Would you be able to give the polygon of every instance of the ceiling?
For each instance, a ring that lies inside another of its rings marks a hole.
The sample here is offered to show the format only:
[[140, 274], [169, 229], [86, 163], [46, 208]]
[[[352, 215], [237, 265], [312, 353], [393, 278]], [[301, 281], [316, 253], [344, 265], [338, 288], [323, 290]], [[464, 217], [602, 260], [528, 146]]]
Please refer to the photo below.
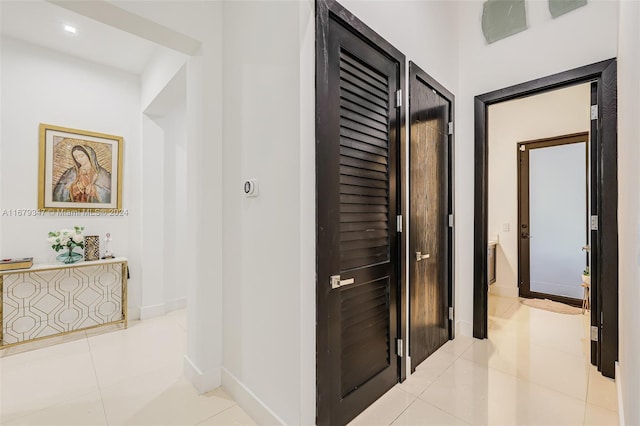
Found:
[[[116, 68], [135, 74], [141, 74], [155, 50], [164, 48], [152, 42], [42, 0], [0, 0], [0, 34], [5, 35], [67, 54]], [[71, 25], [77, 28], [77, 34], [72, 34], [64, 30], [64, 25]]]

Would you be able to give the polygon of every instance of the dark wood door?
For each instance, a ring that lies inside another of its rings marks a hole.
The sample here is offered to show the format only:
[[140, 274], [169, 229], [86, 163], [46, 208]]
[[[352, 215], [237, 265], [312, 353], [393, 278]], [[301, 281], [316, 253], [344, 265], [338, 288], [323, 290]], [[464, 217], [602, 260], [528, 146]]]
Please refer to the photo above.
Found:
[[[580, 275], [588, 261], [581, 248], [589, 241], [587, 225], [589, 190], [588, 176], [589, 164], [588, 146], [589, 134], [585, 132], [517, 143], [518, 171], [518, 283], [520, 297], [548, 299], [576, 306], [581, 306], [583, 290], [580, 286]], [[561, 209], [558, 199], [564, 200], [568, 204]], [[533, 234], [537, 245], [532, 247]], [[574, 171], [566, 176], [568, 169]], [[532, 156], [538, 159], [532, 163]], [[537, 152], [544, 151], [544, 156]], [[532, 187], [537, 188], [532, 194]], [[572, 149], [567, 151], [569, 145]]]
[[410, 210], [409, 225], [410, 311], [410, 338], [409, 342], [412, 371], [450, 338], [451, 322], [449, 317], [451, 274], [451, 234], [449, 224], [449, 215], [451, 211], [450, 164], [450, 136], [448, 131], [452, 106], [452, 96], [442, 88], [415, 64], [410, 63], [410, 96], [409, 109], [410, 121], [409, 164]]
[[319, 1], [318, 5], [317, 106], [317, 279], [318, 311], [317, 334], [318, 362], [317, 366], [318, 424], [345, 424], [398, 382], [399, 365], [396, 350], [398, 336], [399, 240], [396, 225], [399, 202], [397, 188], [400, 182], [398, 153], [401, 130], [400, 109], [396, 105], [396, 94], [402, 85], [404, 57], [395, 50], [390, 51], [358, 30], [362, 27], [352, 15], [345, 21], [349, 13], [335, 3]]

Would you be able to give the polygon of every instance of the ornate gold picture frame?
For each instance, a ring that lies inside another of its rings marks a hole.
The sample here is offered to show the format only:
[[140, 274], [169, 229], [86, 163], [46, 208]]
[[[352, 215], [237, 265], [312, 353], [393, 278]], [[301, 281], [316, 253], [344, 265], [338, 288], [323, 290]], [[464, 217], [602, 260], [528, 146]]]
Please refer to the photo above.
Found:
[[40, 148], [39, 159], [39, 180], [38, 209], [48, 211], [62, 211], [115, 212], [122, 209], [122, 173], [123, 137], [45, 124], [40, 124], [39, 129]]

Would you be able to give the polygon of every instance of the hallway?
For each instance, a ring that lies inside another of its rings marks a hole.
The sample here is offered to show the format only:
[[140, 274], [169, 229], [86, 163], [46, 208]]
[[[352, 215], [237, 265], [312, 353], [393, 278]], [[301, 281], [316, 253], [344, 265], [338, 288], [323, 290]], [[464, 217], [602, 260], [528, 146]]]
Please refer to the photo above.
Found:
[[529, 307], [521, 304], [518, 299], [489, 296], [489, 339], [477, 340], [460, 335], [453, 341], [448, 342], [418, 367], [415, 373], [402, 384], [397, 385], [353, 421], [350, 425], [463, 425], [467, 424], [512, 425], [536, 424], [557, 425], [618, 425], [616, 386], [613, 380], [602, 377], [589, 362], [588, 315], [574, 315], [558, 314]]
[[0, 424], [4, 425], [81, 426], [114, 425], [255, 425], [252, 420], [221, 387], [200, 396], [183, 374], [183, 357], [186, 350], [186, 309], [181, 309], [161, 316], [141, 321], [130, 321], [128, 329], [85, 337], [81, 334], [67, 336], [72, 341], [0, 358]]

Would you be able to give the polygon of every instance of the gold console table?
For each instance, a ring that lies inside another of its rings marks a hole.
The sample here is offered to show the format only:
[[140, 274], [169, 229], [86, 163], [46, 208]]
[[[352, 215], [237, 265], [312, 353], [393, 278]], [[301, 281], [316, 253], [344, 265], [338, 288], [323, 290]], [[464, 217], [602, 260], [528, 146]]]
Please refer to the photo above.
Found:
[[106, 260], [80, 262], [68, 265], [35, 265], [28, 269], [0, 271], [0, 349], [29, 342], [87, 330], [108, 325], [121, 325], [127, 327], [127, 258], [120, 257]]

